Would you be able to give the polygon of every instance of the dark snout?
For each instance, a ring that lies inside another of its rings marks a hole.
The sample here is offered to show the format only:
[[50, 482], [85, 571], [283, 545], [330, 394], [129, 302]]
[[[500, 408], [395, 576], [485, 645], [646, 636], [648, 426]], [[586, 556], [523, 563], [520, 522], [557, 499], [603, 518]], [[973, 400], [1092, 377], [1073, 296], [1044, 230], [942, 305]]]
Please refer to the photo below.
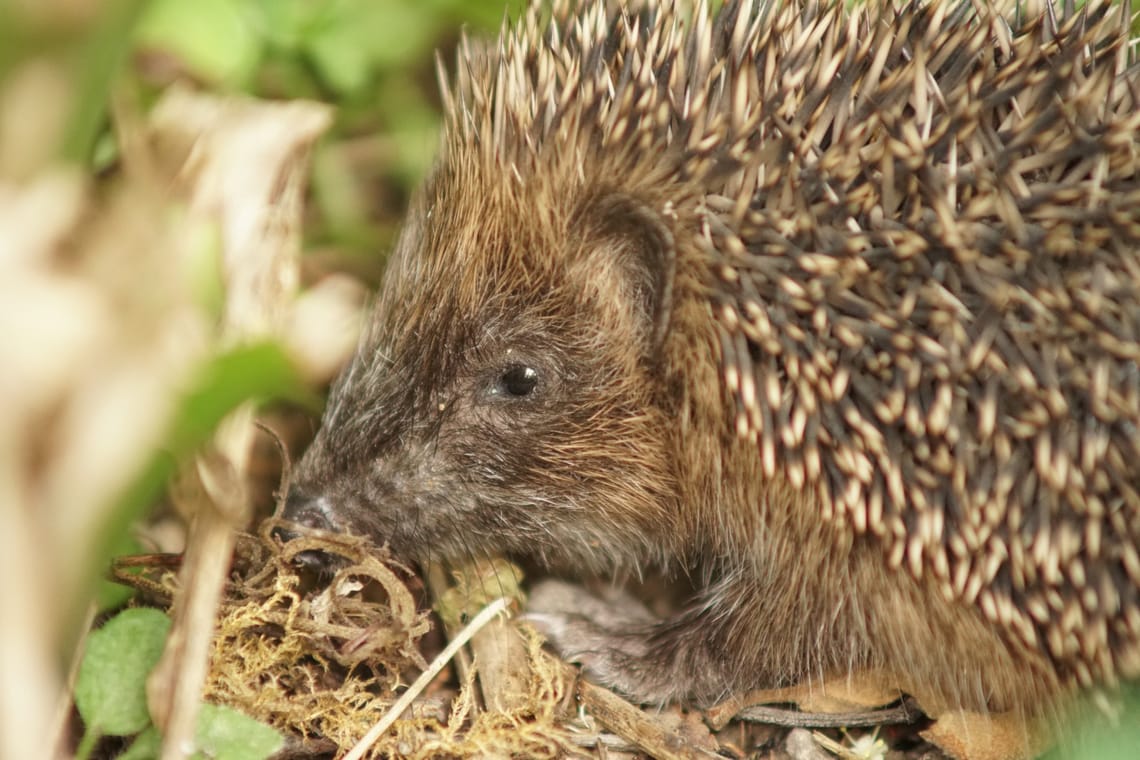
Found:
[[[301, 527], [321, 531], [334, 531], [335, 527], [328, 516], [328, 504], [325, 498], [312, 495], [292, 487], [287, 496], [284, 510], [281, 515], [283, 520]], [[330, 574], [335, 564], [335, 558], [324, 552], [316, 550], [308, 550], [299, 553], [293, 557], [293, 562], [298, 568], [324, 575]], [[284, 525], [274, 528], [273, 535], [284, 543], [304, 535], [300, 532]]]

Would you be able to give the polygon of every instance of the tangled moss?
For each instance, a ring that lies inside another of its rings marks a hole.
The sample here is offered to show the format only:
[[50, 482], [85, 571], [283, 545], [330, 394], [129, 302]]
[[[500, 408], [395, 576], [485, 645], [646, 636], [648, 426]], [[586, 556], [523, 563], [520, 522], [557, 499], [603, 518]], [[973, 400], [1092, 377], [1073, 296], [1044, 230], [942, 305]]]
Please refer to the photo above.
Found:
[[[430, 611], [417, 602], [416, 579], [383, 548], [377, 549], [361, 537], [306, 535], [282, 546], [271, 538], [272, 521], [256, 536], [241, 536], [216, 627], [204, 695], [208, 701], [230, 706], [291, 736], [289, 756], [343, 754], [360, 740], [428, 664], [421, 652], [439, 648], [438, 637], [431, 637]], [[478, 663], [455, 685], [447, 670], [415, 698], [411, 706], [366, 753], [365, 757], [481, 757], [491, 753], [525, 757], [559, 757], [571, 747], [563, 723], [570, 681], [560, 663], [541, 650], [542, 640], [527, 628], [506, 627], [517, 641], [514, 686], [523, 685], [504, 709], [485, 709], [487, 684], [480, 685]], [[125, 572], [128, 565], [137, 570], [139, 561], [120, 563], [118, 577], [147, 592], [160, 606], [170, 605], [175, 578], [168, 562], [153, 557], [140, 564], [154, 572]], [[292, 560], [304, 551], [321, 551], [341, 557], [341, 566], [327, 582], [305, 577]], [[461, 590], [446, 601], [457, 620], [465, 615], [458, 607], [483, 603], [475, 592]], [[503, 566], [504, 579], [493, 583], [507, 589], [507, 575], [517, 594], [517, 568]]]

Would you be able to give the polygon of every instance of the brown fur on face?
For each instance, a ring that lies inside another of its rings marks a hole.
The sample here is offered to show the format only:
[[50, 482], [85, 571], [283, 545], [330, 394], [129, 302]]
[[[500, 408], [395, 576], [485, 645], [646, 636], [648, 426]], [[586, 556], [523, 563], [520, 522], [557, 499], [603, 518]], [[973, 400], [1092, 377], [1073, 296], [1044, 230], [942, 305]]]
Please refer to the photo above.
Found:
[[[674, 547], [663, 546], [660, 536], [681, 534], [676, 478], [669, 445], [670, 421], [653, 397], [658, 362], [647, 355], [654, 336], [642, 330], [650, 285], [644, 285], [639, 236], [652, 230], [626, 229], [609, 217], [636, 214], [636, 200], [550, 184], [535, 176], [518, 192], [485, 166], [444, 164], [429, 182], [389, 269], [372, 324], [354, 361], [333, 391], [323, 428], [298, 473], [298, 482], [336, 503], [333, 524], [375, 535], [406, 556], [422, 559], [509, 551], [530, 553], [549, 563], [605, 570], [663, 559]], [[500, 387], [504, 375], [519, 366], [537, 371], [537, 385], [528, 396], [517, 399]]]

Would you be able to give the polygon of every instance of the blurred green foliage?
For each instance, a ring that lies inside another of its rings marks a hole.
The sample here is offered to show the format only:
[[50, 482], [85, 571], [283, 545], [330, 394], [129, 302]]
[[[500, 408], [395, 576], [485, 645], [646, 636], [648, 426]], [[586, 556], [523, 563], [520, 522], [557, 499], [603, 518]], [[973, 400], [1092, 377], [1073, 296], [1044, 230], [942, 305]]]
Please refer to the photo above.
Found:
[[[27, 64], [44, 64], [67, 78], [66, 112], [44, 129], [55, 151], [43, 159], [81, 165], [94, 177], [114, 177], [118, 135], [111, 121], [112, 103], [144, 111], [166, 87], [179, 83], [209, 91], [271, 99], [314, 99], [334, 105], [336, 122], [316, 150], [305, 228], [309, 280], [329, 270], [349, 270], [369, 280], [377, 279], [400, 223], [410, 191], [427, 170], [436, 150], [439, 113], [434, 57], [437, 50], [449, 61], [462, 27], [476, 34], [499, 28], [508, 0], [165, 0], [0, 0], [0, 86]], [[300, 398], [299, 384], [278, 346], [250, 346], [217, 356], [197, 378], [188, 380], [188, 393], [170, 423], [170, 437], [124, 494], [118, 511], [91, 539], [100, 547], [122, 551], [129, 524], [144, 515], [161, 492], [177, 461], [203, 442], [223, 415], [246, 399]], [[102, 593], [107, 607], [122, 601], [122, 592]], [[517, 12], [523, 0], [511, 0]]]
[[[143, 12], [133, 38], [140, 75], [152, 85], [162, 85], [173, 76], [187, 76], [215, 90], [240, 92], [266, 98], [311, 98], [334, 104], [338, 113], [335, 126], [315, 156], [311, 211], [306, 227], [311, 243], [336, 257], [335, 266], [346, 266], [371, 280], [378, 275], [384, 252], [390, 247], [411, 189], [428, 170], [437, 146], [439, 111], [434, 63], [436, 50], [449, 62], [461, 28], [477, 33], [496, 30], [505, 16], [506, 0], [328, 0], [153, 0]], [[522, 6], [515, 0], [513, 12]]]
[[114, 556], [134, 522], [143, 518], [176, 471], [177, 462], [186, 458], [205, 442], [224, 417], [247, 400], [261, 401], [286, 399], [315, 410], [320, 405], [303, 386], [287, 356], [278, 344], [271, 342], [243, 345], [217, 355], [201, 368], [176, 408], [164, 448], [156, 452], [121, 498], [117, 509], [97, 540], [99, 546], [105, 548], [104, 556]]
[[115, 165], [114, 135], [108, 115], [116, 92], [145, 105], [166, 87], [181, 80], [206, 90], [272, 99], [312, 98], [335, 106], [337, 120], [315, 155], [310, 211], [305, 230], [321, 269], [347, 268], [373, 281], [378, 275], [413, 188], [427, 171], [437, 148], [439, 109], [434, 57], [437, 51], [450, 66], [461, 29], [477, 35], [496, 32], [505, 18], [518, 15], [525, 0], [97, 0], [79, 7], [57, 0], [34, 3], [0, 0], [0, 80], [21, 61], [46, 56], [68, 63], [75, 83], [71, 113], [58, 153], [65, 159], [102, 171]]
[[283, 65], [291, 74], [280, 82], [286, 96], [311, 96], [313, 91], [322, 91], [337, 100], [350, 100], [366, 94], [371, 84], [386, 73], [407, 71], [429, 60], [433, 49], [458, 26], [468, 24], [489, 29], [502, 19], [504, 0], [331, 0], [322, 3], [309, 0], [152, 0], [141, 21], [136, 38], [140, 44], [159, 48], [181, 57], [195, 72], [215, 84], [256, 92], [260, 75], [267, 65]]
[[1140, 756], [1140, 683], [1124, 684], [1119, 694], [1108, 699], [1113, 716], [1110, 720], [1100, 709], [1089, 704], [1083, 717], [1069, 728], [1069, 736], [1045, 755], [1043, 760], [1134, 760]]

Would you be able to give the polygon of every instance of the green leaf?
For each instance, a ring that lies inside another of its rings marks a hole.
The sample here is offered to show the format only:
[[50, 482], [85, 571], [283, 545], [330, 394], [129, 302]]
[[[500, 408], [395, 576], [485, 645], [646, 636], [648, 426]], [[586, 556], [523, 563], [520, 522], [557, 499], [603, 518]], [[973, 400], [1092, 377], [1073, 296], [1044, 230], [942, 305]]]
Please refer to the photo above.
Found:
[[1130, 684], [1121, 688], [1121, 693], [1111, 696], [1113, 717], [1109, 718], [1100, 706], [1094, 706], [1090, 700], [1077, 713], [1078, 720], [1075, 725], [1067, 725], [1059, 743], [1042, 756], [1044, 760], [1134, 760], [1140, 747], [1140, 684]]
[[151, 721], [147, 707], [145, 685], [147, 676], [159, 660], [171, 622], [165, 614], [150, 608], [136, 608], [122, 612], [90, 635], [77, 678], [75, 694], [76, 705], [90, 732], [96, 730], [103, 734], [126, 736], [142, 731]]
[[324, 81], [340, 94], [352, 93], [362, 90], [372, 73], [373, 57], [369, 48], [360, 46], [354, 34], [342, 27], [323, 34], [313, 34], [307, 41], [306, 47], [315, 67], [320, 73]]
[[277, 343], [267, 342], [237, 347], [217, 357], [204, 367], [179, 406], [167, 437], [167, 451], [158, 453], [122, 497], [115, 521], [110, 526], [103, 545], [109, 548], [155, 499], [173, 472], [177, 459], [187, 456], [206, 440], [225, 415], [232, 411], [240, 404], [251, 399], [291, 399], [318, 409], [320, 404], [304, 387], [288, 357]]
[[154, 726], [150, 726], [137, 736], [126, 751], [117, 756], [116, 760], [155, 760], [161, 756], [161, 737], [157, 730]]
[[127, 58], [130, 48], [128, 40], [143, 7], [142, 0], [117, 0], [107, 3], [97, 25], [83, 43], [77, 60], [74, 87], [77, 94], [64, 138], [62, 153], [66, 160], [84, 163], [90, 159], [106, 117], [112, 84]]
[[[276, 731], [232, 709], [208, 704], [201, 704], [195, 735], [196, 752], [191, 756], [197, 760], [262, 760], [276, 752], [283, 746], [284, 740]], [[118, 756], [117, 760], [154, 760], [161, 755], [161, 736], [152, 725], [137, 736], [128, 749]]]
[[373, 73], [380, 69], [396, 70], [406, 73], [405, 68], [429, 59], [441, 21], [437, 13], [399, 0], [345, 0], [334, 6], [339, 12], [328, 14], [310, 28], [302, 39], [303, 46], [323, 80], [342, 95], [361, 91]]
[[115, 554], [114, 548], [129, 531], [130, 525], [141, 517], [154, 502], [174, 472], [179, 459], [186, 457], [205, 441], [225, 415], [247, 400], [290, 399], [316, 409], [320, 403], [304, 387], [292, 364], [280, 346], [272, 342], [237, 347], [215, 358], [203, 368], [178, 407], [166, 438], [166, 450], [156, 453], [122, 495], [98, 542], [102, 549], [98, 555], [100, 564]]
[[253, 399], [288, 398], [300, 401], [314, 401], [305, 390], [291, 361], [279, 345], [273, 341], [241, 346], [219, 356], [204, 368], [193, 390], [185, 397], [176, 417], [170, 442], [175, 455], [187, 454], [204, 441], [225, 416], [243, 402]]
[[263, 33], [270, 44], [283, 50], [294, 52], [300, 47], [304, 38], [311, 33], [311, 29], [323, 23], [325, 19], [338, 14], [343, 3], [338, 0], [328, 0], [322, 3], [314, 3], [309, 0], [250, 0], [249, 9], [255, 13]]
[[273, 754], [283, 746], [283, 738], [274, 730], [241, 713], [230, 708], [208, 704], [202, 704], [195, 739], [198, 751], [196, 756], [216, 760], [261, 760]]
[[188, 69], [200, 77], [211, 82], [238, 85], [246, 83], [251, 77], [262, 55], [262, 41], [247, 17], [246, 3], [233, 0], [157, 0], [149, 6], [138, 27], [136, 38], [140, 43], [176, 55]]

